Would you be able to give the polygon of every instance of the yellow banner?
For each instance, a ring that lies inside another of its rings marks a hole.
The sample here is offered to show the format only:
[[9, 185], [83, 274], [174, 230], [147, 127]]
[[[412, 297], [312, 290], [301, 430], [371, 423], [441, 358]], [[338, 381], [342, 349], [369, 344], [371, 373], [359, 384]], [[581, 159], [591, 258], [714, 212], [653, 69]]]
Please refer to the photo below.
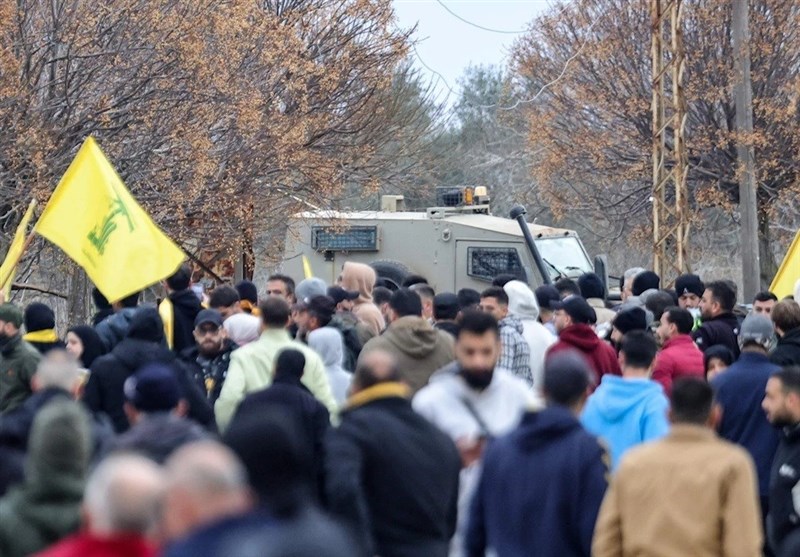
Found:
[[173, 274], [186, 257], [181, 249], [162, 232], [132, 196], [93, 138], [88, 137], [53, 193], [34, 230], [58, 246], [83, 269], [101, 292], [112, 302], [141, 290]]
[[800, 231], [799, 229], [777, 272], [770, 287], [770, 291], [772, 292], [780, 299], [792, 294], [794, 291], [795, 284], [800, 278]]
[[19, 262], [23, 254], [25, 242], [27, 235], [27, 229], [34, 212], [36, 205], [36, 200], [32, 200], [29, 205], [18, 226], [11, 244], [7, 253], [5, 259], [0, 267], [0, 287], [7, 302], [10, 298], [10, 294], [11, 288]]

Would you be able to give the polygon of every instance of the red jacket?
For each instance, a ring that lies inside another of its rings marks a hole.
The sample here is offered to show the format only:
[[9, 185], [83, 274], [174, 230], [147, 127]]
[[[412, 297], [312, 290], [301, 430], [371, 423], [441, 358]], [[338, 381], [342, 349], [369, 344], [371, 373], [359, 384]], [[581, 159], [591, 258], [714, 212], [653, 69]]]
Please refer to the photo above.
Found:
[[595, 386], [599, 384], [601, 377], [606, 374], [622, 375], [616, 352], [611, 345], [599, 338], [591, 326], [583, 324], [576, 324], [568, 327], [560, 332], [558, 342], [551, 346], [547, 354], [548, 356], [568, 350], [577, 350], [585, 356], [595, 373]]
[[703, 378], [705, 374], [703, 354], [690, 335], [679, 335], [667, 341], [663, 346], [655, 361], [652, 379], [660, 383], [666, 395], [670, 395], [673, 382], [681, 377], [698, 377]]
[[45, 550], [37, 554], [33, 557], [156, 557], [158, 553], [156, 547], [146, 540], [136, 535], [122, 535], [111, 537], [98, 537], [86, 532], [82, 532], [65, 539]]

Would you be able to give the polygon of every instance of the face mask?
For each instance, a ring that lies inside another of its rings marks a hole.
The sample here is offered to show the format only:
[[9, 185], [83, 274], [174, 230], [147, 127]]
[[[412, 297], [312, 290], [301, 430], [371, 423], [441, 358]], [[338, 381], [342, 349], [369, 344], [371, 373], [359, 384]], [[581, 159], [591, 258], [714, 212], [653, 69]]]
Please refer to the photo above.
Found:
[[468, 370], [462, 369], [460, 373], [464, 380], [472, 389], [480, 391], [484, 390], [491, 384], [493, 376], [493, 370]]

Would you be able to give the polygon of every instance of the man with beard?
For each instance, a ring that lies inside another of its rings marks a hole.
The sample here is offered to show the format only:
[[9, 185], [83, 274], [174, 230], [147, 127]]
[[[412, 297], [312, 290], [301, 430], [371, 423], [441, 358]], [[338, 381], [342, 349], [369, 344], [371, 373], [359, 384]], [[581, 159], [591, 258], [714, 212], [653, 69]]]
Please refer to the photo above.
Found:
[[501, 346], [498, 322], [488, 313], [468, 309], [463, 315], [455, 346], [456, 362], [437, 372], [428, 385], [417, 393], [412, 403], [414, 409], [447, 434], [456, 443], [462, 458], [460, 481], [458, 523], [453, 550], [459, 555], [468, 516], [469, 505], [480, 473], [480, 462], [485, 444], [489, 439], [506, 434], [518, 425], [524, 412], [533, 405], [533, 395], [527, 384], [507, 371], [496, 367], [500, 356]]
[[777, 372], [768, 380], [762, 405], [768, 420], [782, 431], [781, 439], [773, 463], [770, 481], [769, 512], [767, 519], [767, 531], [769, 544], [777, 557], [792, 557], [800, 555], [800, 506], [795, 495], [800, 488], [800, 367], [792, 366]]
[[10, 303], [5, 303], [0, 306], [0, 412], [5, 413], [10, 411], [21, 405], [32, 393], [31, 381], [41, 357], [38, 351], [22, 338], [20, 329], [23, 323], [23, 313], [18, 307]]
[[227, 336], [224, 328], [222, 315], [217, 310], [209, 309], [200, 312], [195, 320], [194, 334], [197, 344], [181, 352], [181, 358], [189, 370], [193, 379], [200, 389], [207, 395], [209, 403], [213, 404], [219, 396], [229, 366], [231, 353], [238, 347]]
[[732, 351], [737, 358], [740, 352], [738, 342], [739, 323], [733, 312], [736, 301], [736, 293], [726, 281], [715, 281], [707, 284], [702, 298], [700, 302], [700, 307], [703, 324], [694, 332], [692, 336], [701, 351], [718, 344], [724, 345]]

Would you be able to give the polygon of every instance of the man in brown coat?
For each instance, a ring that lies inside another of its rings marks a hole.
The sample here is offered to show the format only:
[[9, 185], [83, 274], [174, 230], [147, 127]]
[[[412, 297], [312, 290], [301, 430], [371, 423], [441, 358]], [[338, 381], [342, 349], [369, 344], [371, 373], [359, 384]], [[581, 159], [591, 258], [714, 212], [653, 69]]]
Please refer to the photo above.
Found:
[[671, 433], [662, 440], [633, 449], [622, 461], [602, 504], [595, 530], [592, 551], [594, 557], [621, 557], [651, 555], [691, 555], [695, 557], [761, 557], [763, 537], [754, 465], [749, 455], [742, 449], [718, 438], [713, 430], [720, 416], [720, 409], [714, 405], [711, 387], [701, 379], [687, 378], [675, 382], [672, 392]]
[[389, 353], [395, 358], [404, 377], [412, 390], [412, 395], [427, 384], [430, 377], [435, 371], [455, 360], [453, 336], [432, 326], [422, 315], [422, 302], [418, 294], [406, 288], [402, 288], [394, 293], [389, 303], [390, 325], [383, 334], [368, 341], [363, 347], [359, 361], [369, 352], [380, 349]]

